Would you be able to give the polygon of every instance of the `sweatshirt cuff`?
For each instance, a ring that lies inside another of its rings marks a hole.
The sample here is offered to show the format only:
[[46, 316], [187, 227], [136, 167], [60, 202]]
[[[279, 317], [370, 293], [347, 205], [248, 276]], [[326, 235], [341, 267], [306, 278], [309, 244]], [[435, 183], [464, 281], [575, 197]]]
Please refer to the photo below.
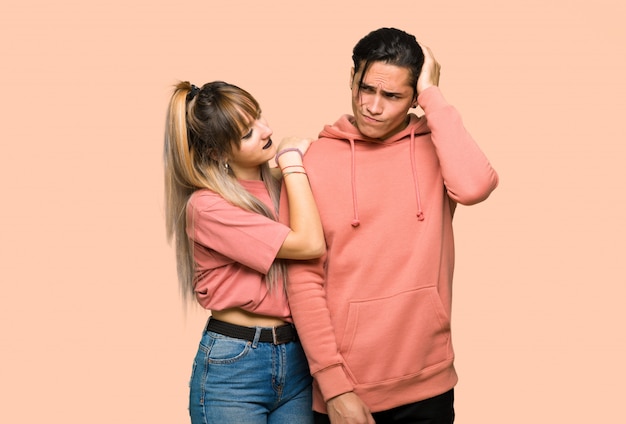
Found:
[[424, 111], [429, 113], [448, 106], [447, 102], [444, 98], [442, 93], [439, 87], [435, 86], [431, 86], [418, 95], [418, 104]]
[[341, 365], [336, 365], [317, 372], [314, 376], [319, 387], [325, 402], [339, 395], [353, 391], [353, 386], [348, 379]]

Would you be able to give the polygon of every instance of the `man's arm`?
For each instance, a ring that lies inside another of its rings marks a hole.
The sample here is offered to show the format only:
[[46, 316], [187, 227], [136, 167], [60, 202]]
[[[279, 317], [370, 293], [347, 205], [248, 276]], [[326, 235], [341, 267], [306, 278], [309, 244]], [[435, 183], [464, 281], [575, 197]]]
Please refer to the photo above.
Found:
[[326, 257], [316, 260], [290, 262], [289, 269], [288, 295], [293, 318], [301, 341], [309, 362], [311, 373], [316, 380], [326, 402], [328, 415], [332, 424], [373, 424], [374, 421], [367, 407], [353, 391], [353, 387], [345, 372], [343, 365], [343, 359], [339, 352], [326, 300], [324, 285], [325, 281], [324, 262]]
[[353, 391], [353, 387], [343, 367], [343, 358], [339, 352], [329, 310], [326, 302], [324, 262], [326, 255], [321, 258], [307, 261], [291, 261], [288, 268], [289, 280], [287, 291], [293, 318], [301, 341], [309, 362], [311, 373], [316, 379], [322, 392], [325, 401], [344, 393]]
[[498, 184], [498, 176], [486, 157], [463, 125], [460, 115], [456, 109], [447, 103], [438, 87], [441, 67], [428, 47], [422, 46], [425, 57], [424, 65], [417, 82], [418, 102], [424, 111], [428, 125], [431, 131], [431, 137], [439, 158], [445, 185], [451, 199], [459, 203], [467, 205], [474, 204], [486, 199]]

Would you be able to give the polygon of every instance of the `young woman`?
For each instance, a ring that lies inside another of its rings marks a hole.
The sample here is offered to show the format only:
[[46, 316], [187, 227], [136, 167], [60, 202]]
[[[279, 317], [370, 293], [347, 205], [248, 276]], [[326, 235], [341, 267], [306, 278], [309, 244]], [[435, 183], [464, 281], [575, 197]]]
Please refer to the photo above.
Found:
[[[164, 148], [167, 237], [175, 240], [178, 276], [184, 299], [194, 296], [201, 306], [211, 311], [193, 366], [190, 388], [190, 414], [192, 423], [312, 423], [310, 373], [293, 324], [285, 292], [286, 264], [280, 259], [313, 259], [324, 254], [325, 245], [320, 221], [302, 162], [302, 155], [311, 141], [303, 139], [286, 139], [278, 149], [271, 138], [272, 131], [263, 117], [258, 103], [247, 91], [220, 81], [206, 84], [200, 88], [185, 82], [178, 83], [171, 97], [167, 116]], [[288, 200], [290, 228], [277, 221], [281, 172]], [[270, 168], [268, 161], [276, 160], [278, 168]]]

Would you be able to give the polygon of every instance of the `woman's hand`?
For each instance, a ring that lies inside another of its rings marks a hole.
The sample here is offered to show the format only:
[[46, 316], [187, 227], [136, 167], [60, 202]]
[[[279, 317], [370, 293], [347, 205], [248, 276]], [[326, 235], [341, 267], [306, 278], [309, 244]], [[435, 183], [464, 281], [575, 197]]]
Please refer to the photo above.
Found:
[[277, 147], [277, 153], [284, 149], [289, 148], [297, 148], [304, 154], [308, 149], [310, 145], [313, 141], [313, 139], [293, 136], [289, 137], [286, 137], [281, 140]]

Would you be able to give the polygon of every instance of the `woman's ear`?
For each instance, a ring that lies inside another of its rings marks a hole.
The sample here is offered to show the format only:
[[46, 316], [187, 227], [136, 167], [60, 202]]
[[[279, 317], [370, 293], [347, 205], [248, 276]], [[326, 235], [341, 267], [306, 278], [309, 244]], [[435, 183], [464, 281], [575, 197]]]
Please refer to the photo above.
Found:
[[350, 76], [350, 88], [352, 89], [353, 84], [354, 80], [355, 71], [354, 67], [351, 67]]
[[209, 148], [209, 156], [211, 159], [212, 160], [217, 163], [222, 163], [227, 162], [227, 159], [223, 156], [225, 155], [219, 155], [216, 151], [216, 150], [211, 148], [210, 150]]

